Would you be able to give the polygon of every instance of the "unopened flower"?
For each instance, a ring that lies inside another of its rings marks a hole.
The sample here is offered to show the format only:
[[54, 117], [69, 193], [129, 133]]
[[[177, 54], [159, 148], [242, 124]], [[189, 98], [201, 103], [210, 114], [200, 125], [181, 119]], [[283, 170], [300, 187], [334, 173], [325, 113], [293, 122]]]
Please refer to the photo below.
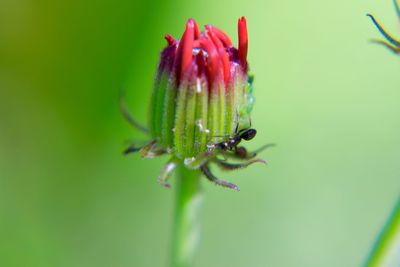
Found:
[[[387, 41], [387, 42], [383, 41], [379, 41], [377, 42], [385, 46], [395, 53], [400, 53], [400, 41], [391, 36], [381, 25], [378, 21], [373, 15], [369, 14], [366, 15], [371, 18], [372, 21]], [[400, 8], [397, 2], [397, 0], [393, 0], [398, 17], [400, 18]]]
[[[216, 178], [210, 171], [209, 164], [214, 163], [225, 170], [231, 170], [243, 168], [255, 162], [265, 162], [254, 157], [265, 146], [257, 151], [250, 153], [243, 147], [239, 145], [242, 140], [252, 140], [256, 134], [256, 130], [251, 128], [250, 113], [254, 103], [252, 92], [252, 77], [248, 76], [247, 54], [248, 50], [248, 38], [246, 21], [243, 16], [238, 22], [238, 46], [234, 47], [230, 39], [222, 30], [210, 25], [205, 26], [205, 32], [200, 32], [199, 27], [192, 18], [187, 21], [186, 28], [180, 40], [176, 39], [169, 35], [164, 36], [168, 44], [162, 52], [157, 72], [150, 106], [149, 133], [152, 141], [143, 147], [130, 146], [124, 153], [139, 151], [142, 157], [151, 158], [166, 154], [172, 155], [170, 159], [163, 169], [158, 180], [164, 186], [169, 186], [167, 180], [177, 165], [184, 164], [186, 168], [195, 170], [199, 169], [209, 180], [219, 185], [233, 189], [238, 190], [236, 185]], [[125, 112], [126, 117], [137, 127], [136, 122]], [[229, 163], [230, 158], [242, 161], [242, 163]]]

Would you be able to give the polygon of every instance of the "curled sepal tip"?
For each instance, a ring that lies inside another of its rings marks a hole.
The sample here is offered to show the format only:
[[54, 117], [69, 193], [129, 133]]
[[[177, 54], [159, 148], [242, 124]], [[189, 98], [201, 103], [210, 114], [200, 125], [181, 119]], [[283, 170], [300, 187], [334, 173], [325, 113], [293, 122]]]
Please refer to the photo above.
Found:
[[174, 157], [172, 157], [163, 168], [158, 178], [158, 180], [159, 184], [166, 188], [170, 188], [170, 185], [168, 181], [170, 177], [179, 164], [179, 160]]

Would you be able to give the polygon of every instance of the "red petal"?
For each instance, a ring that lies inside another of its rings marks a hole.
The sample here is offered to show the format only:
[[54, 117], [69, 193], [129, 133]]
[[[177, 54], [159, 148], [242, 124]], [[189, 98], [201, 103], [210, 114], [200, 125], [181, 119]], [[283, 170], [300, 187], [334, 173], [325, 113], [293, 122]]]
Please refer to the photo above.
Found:
[[193, 48], [200, 48], [200, 40], [195, 40], [193, 43]]
[[186, 28], [182, 42], [182, 58], [181, 73], [184, 73], [188, 68], [189, 67], [192, 60], [192, 52], [194, 37], [195, 27], [195, 23], [193, 19], [189, 19], [187, 23]]
[[199, 51], [199, 52], [196, 57], [196, 62], [198, 66], [198, 75], [200, 76], [203, 71], [204, 71], [205, 67], [205, 57], [202, 51]]
[[209, 39], [208, 39], [205, 38], [200, 40], [200, 47], [206, 51], [208, 55], [208, 66], [209, 64], [208, 71], [209, 78], [211, 81], [215, 79], [218, 63], [218, 53], [212, 41]]
[[193, 21], [194, 25], [194, 38], [195, 40], [199, 38], [200, 36], [200, 31], [197, 23], [192, 19], [191, 20]]
[[230, 70], [229, 57], [222, 43], [215, 33], [214, 30], [214, 28], [209, 28], [208, 34], [209, 34], [213, 42], [217, 48], [221, 61], [223, 70], [224, 80], [226, 85], [228, 85], [229, 80], [230, 76]]
[[195, 23], [193, 19], [189, 19], [186, 25], [186, 28], [180, 41], [178, 48], [178, 50], [175, 65], [176, 63], [177, 69], [177, 73], [178, 85], [181, 76], [189, 67], [192, 61], [192, 51], [194, 38], [195, 28]]
[[168, 44], [169, 45], [171, 46], [172, 45], [176, 44], [176, 41], [171, 35], [167, 34], [166, 33], [165, 37], [164, 37]]
[[238, 21], [238, 37], [239, 41], [238, 48], [239, 59], [242, 66], [246, 71], [247, 68], [247, 61], [248, 41], [248, 34], [247, 30], [246, 19], [242, 16]]
[[211, 28], [212, 30], [220, 40], [221, 40], [225, 47], [231, 47], [232, 45], [232, 43], [230, 39], [226, 33], [219, 29], [215, 27], [210, 25], [207, 25], [205, 26], [206, 30], [210, 31]]

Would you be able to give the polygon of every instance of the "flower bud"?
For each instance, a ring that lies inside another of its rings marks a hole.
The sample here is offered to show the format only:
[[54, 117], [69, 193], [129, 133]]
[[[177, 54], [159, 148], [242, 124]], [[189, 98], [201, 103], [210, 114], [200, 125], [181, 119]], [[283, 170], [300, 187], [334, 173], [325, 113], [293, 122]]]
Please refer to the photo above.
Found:
[[235, 130], [250, 127], [250, 113], [253, 103], [252, 88], [248, 81], [247, 69], [247, 52], [248, 42], [246, 20], [242, 17], [238, 23], [239, 43], [237, 49], [233, 46], [229, 37], [222, 31], [210, 25], [205, 26], [205, 32], [200, 32], [197, 24], [193, 19], [189, 19], [184, 32], [180, 40], [175, 40], [169, 34], [165, 37], [168, 43], [167, 47], [162, 51], [154, 87], [150, 109], [150, 131], [153, 139], [157, 140], [160, 146], [171, 151], [180, 159], [191, 158], [206, 150], [209, 143], [218, 143], [227, 137], [235, 135]]
[[[152, 140], [149, 144], [141, 148], [130, 146], [125, 153], [140, 151], [142, 157], [152, 158], [164, 154], [173, 155], [162, 171], [158, 181], [164, 186], [169, 187], [167, 181], [170, 175], [177, 166], [183, 162], [187, 169], [199, 170], [211, 181], [218, 185], [238, 190], [238, 186], [216, 178], [209, 169], [209, 163], [213, 163], [225, 170], [233, 170], [243, 168], [255, 162], [266, 162], [255, 158], [256, 154], [268, 146], [251, 153], [239, 145], [242, 140], [249, 141], [256, 135], [256, 130], [251, 128], [250, 113], [254, 103], [252, 82], [253, 78], [248, 76], [248, 64], [247, 60], [248, 44], [248, 37], [246, 21], [243, 16], [238, 22], [238, 47], [234, 47], [229, 37], [222, 30], [207, 24], [204, 32], [200, 32], [199, 27], [193, 19], [189, 19], [186, 24], [186, 28], [180, 40], [175, 39], [169, 35], [164, 36], [168, 44], [162, 52], [155, 79], [150, 108], [149, 130]], [[135, 127], [139, 128], [137, 123], [125, 112], [125, 116]], [[243, 161], [243, 163], [228, 163], [228, 159]], [[223, 156], [226, 160], [221, 160], [219, 156]]]

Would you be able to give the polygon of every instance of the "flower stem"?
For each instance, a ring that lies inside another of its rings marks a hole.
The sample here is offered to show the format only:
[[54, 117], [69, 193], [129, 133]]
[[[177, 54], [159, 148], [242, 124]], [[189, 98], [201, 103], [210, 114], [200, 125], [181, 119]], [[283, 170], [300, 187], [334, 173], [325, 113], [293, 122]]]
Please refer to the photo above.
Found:
[[202, 195], [200, 189], [200, 177], [201, 173], [197, 170], [189, 170], [181, 163], [177, 168], [176, 190], [175, 211], [172, 241], [172, 251], [170, 267], [190, 267], [197, 249], [200, 237], [200, 222], [199, 215], [202, 203]]
[[366, 262], [365, 267], [374, 267], [385, 266], [389, 267], [394, 266], [400, 266], [400, 202], [400, 198], [399, 198], [395, 207], [391, 215], [379, 236], [378, 237], [370, 253]]

